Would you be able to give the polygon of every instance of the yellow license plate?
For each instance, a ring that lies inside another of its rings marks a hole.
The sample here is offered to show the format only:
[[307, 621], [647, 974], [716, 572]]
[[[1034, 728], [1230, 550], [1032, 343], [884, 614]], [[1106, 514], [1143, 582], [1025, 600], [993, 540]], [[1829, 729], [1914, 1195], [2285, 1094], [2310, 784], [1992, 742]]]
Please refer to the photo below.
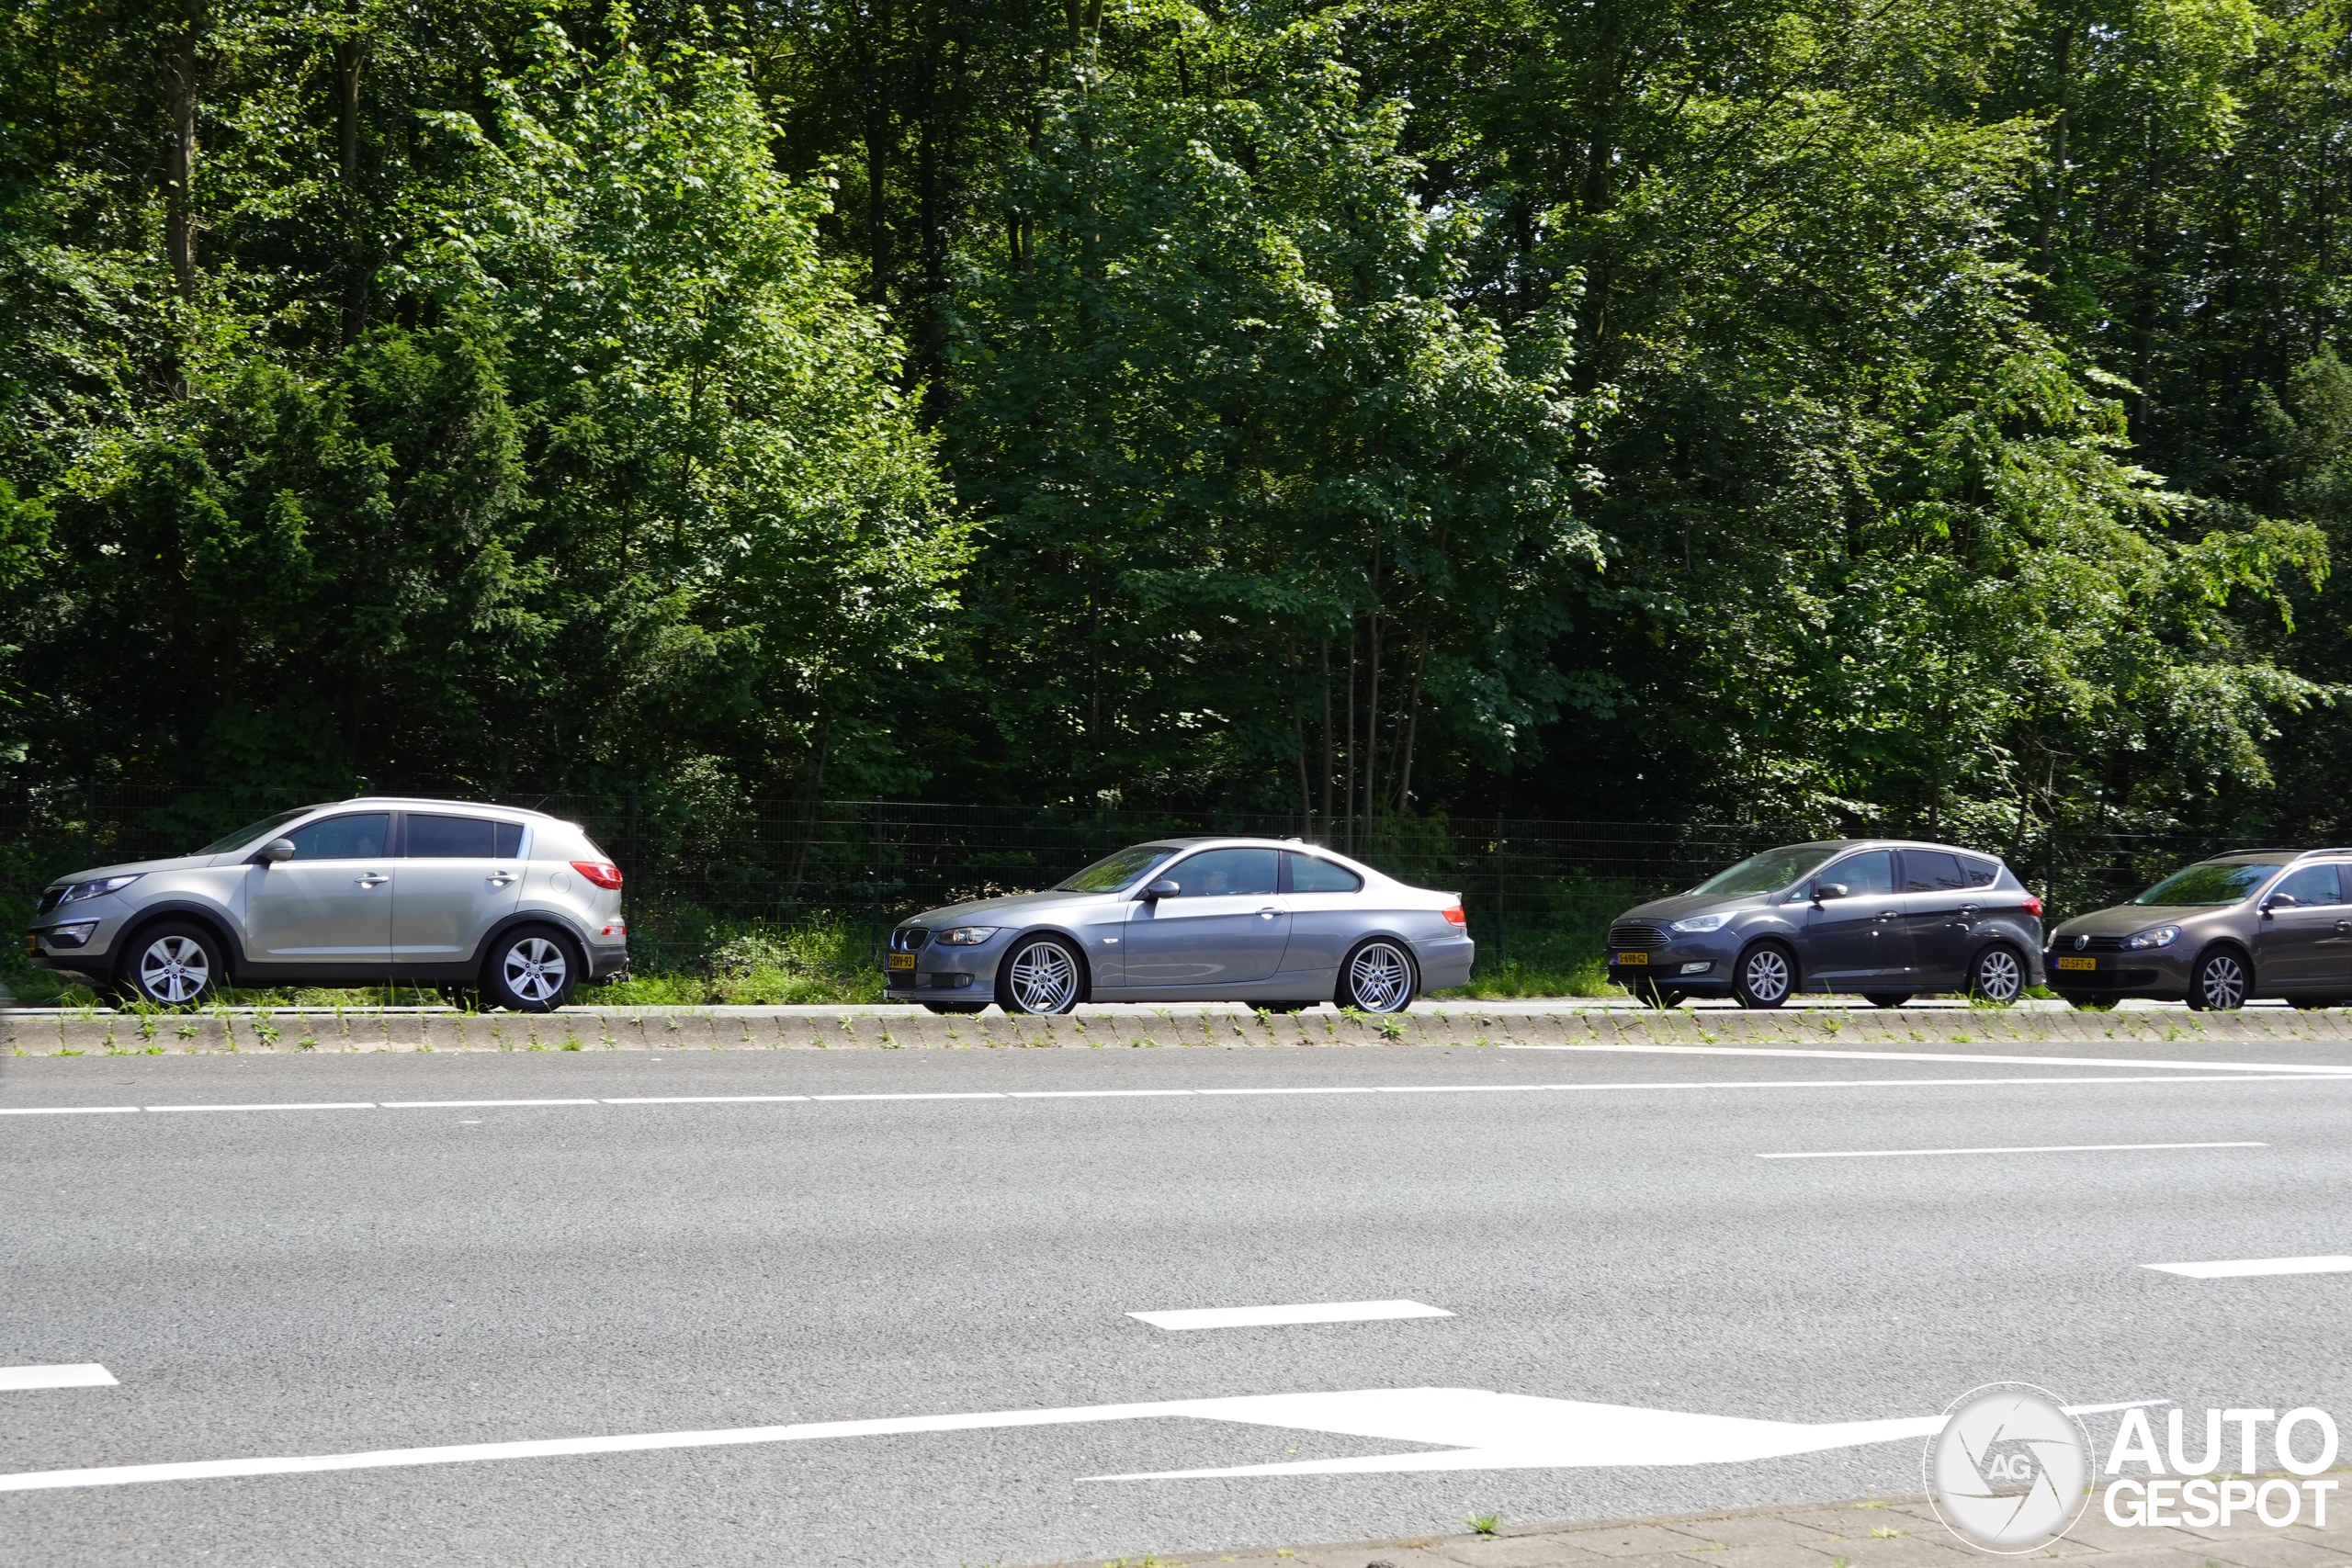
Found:
[[2097, 967], [2097, 959], [2090, 957], [2058, 957], [2055, 962], [2057, 969], [2068, 971], [2095, 971]]
[[1617, 961], [1621, 966], [1647, 965], [1649, 962], [1649, 954], [1645, 952], [1623, 952], [1617, 954]]
[[892, 953], [888, 956], [888, 968], [891, 970], [913, 970], [916, 966], [916, 957], [910, 953]]
[[29, 953], [38, 953], [38, 939], [36, 935], [28, 933], [25, 938], [25, 952]]

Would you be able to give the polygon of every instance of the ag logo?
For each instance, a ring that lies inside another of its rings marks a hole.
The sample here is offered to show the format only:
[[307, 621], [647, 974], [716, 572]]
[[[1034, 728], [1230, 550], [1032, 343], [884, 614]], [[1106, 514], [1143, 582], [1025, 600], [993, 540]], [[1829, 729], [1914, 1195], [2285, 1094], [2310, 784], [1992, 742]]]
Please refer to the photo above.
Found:
[[2047, 1391], [2022, 1383], [1996, 1383], [1967, 1393], [1947, 1409], [1945, 1425], [1928, 1443], [1925, 1460], [1927, 1488], [1943, 1523], [1964, 1541], [1993, 1553], [2019, 1554], [2041, 1549], [2066, 1533], [2087, 1502], [2091, 1465], [2086, 1433]]

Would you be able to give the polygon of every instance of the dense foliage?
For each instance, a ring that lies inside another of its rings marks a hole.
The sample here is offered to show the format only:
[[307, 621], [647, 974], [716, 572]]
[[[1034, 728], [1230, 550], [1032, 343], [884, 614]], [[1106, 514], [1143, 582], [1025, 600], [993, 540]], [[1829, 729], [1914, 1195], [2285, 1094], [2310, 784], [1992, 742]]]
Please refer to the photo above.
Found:
[[0, 51], [0, 777], [296, 789], [638, 790], [666, 804], [878, 794], [1286, 810], [1359, 845], [1438, 811], [1906, 824], [2013, 845], [2052, 824], [2327, 832], [2352, 818], [2352, 593], [2327, 569], [2352, 525], [2352, 373], [2339, 357], [2352, 231], [2352, 11], [2340, 0], [1367, 0], [1198, 6], [1177, 0], [812, 0], [728, 9], [534, 0], [17, 0]]

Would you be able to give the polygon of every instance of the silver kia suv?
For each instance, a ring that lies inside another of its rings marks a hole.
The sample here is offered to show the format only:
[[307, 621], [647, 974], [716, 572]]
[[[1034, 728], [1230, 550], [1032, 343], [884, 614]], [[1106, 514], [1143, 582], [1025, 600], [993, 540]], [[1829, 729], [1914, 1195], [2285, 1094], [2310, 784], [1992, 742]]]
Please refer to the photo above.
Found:
[[83, 976], [100, 995], [165, 1006], [194, 1005], [222, 986], [353, 987], [392, 983], [436, 987], [453, 998], [528, 1012], [560, 1008], [581, 982], [607, 979], [627, 969], [627, 930], [621, 908], [621, 872], [579, 826], [527, 810], [446, 800], [363, 797], [278, 813], [185, 856], [83, 870], [51, 885], [40, 897], [26, 945], [34, 965]]

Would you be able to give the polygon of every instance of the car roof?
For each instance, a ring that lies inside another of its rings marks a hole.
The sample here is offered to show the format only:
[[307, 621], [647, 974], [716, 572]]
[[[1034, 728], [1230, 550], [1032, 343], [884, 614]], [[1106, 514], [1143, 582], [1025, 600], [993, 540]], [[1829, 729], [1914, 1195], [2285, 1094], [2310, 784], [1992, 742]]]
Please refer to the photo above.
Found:
[[370, 795], [354, 796], [346, 799], [318, 803], [300, 808], [304, 810], [321, 810], [367, 807], [402, 808], [427, 807], [468, 811], [490, 811], [548, 821], [560, 820], [548, 814], [529, 808], [493, 803], [435, 797], [416, 797]]

